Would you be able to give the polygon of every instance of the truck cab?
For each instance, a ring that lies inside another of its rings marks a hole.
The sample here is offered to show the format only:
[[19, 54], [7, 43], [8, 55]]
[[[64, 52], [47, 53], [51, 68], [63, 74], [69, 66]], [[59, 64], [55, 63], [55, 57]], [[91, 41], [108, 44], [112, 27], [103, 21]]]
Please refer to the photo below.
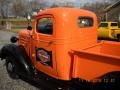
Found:
[[101, 22], [98, 29], [98, 37], [101, 38], [111, 39], [115, 39], [119, 40], [120, 33], [120, 29], [118, 25], [118, 22]]

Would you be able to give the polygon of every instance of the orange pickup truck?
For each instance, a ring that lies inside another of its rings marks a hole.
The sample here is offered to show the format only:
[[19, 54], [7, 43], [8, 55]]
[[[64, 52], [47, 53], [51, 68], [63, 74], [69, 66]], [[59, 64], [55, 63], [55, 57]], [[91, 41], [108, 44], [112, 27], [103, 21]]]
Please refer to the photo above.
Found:
[[[94, 83], [99, 82], [111, 82], [115, 82], [119, 81], [120, 77], [120, 43], [116, 42], [108, 41], [102, 41], [101, 43], [97, 43], [97, 30], [98, 26], [97, 19], [96, 15], [92, 12], [85, 10], [73, 8], [51, 8], [53, 9], [48, 9], [41, 12], [35, 17], [34, 22], [33, 28], [29, 26], [27, 30], [21, 30], [18, 37], [12, 37], [10, 41], [14, 43], [16, 42], [19, 44], [10, 44], [6, 45], [1, 49], [0, 54], [1, 59], [6, 59], [6, 68], [10, 77], [15, 78], [19, 78], [20, 75], [24, 75], [22, 76], [35, 80], [36, 82], [40, 76], [40, 80], [44, 78], [44, 82], [46, 81], [48, 82], [44, 83], [50, 86], [54, 86], [51, 88], [55, 88], [56, 83], [61, 81], [72, 82], [72, 86], [75, 79], [78, 83], [81, 81], [85, 81]], [[54, 82], [54, 84], [49, 83], [52, 77], [53, 80], [52, 83]], [[62, 87], [67, 84], [64, 84], [61, 88], [62, 90]]]

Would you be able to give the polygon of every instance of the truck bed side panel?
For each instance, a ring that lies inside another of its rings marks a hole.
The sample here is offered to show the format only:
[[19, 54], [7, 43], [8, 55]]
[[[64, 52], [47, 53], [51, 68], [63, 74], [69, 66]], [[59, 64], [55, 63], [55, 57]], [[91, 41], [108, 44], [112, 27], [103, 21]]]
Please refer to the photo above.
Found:
[[118, 56], [120, 57], [120, 43], [116, 42], [108, 41], [103, 41], [101, 45], [100, 53], [107, 54], [111, 55]]
[[115, 71], [120, 71], [120, 57], [114, 56], [114, 57], [110, 55], [103, 54], [99, 54], [82, 51], [75, 51], [74, 54], [74, 59], [73, 63], [74, 61], [73, 68], [73, 78], [79, 78], [87, 80], [91, 80], [96, 79], [107, 73]]

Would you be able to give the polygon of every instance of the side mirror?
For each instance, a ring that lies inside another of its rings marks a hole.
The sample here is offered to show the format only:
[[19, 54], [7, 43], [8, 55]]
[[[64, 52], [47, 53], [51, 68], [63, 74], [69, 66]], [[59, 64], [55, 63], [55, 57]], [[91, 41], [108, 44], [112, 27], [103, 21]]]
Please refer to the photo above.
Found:
[[33, 27], [29, 26], [28, 25], [27, 30], [32, 30], [32, 28]]
[[28, 25], [27, 30], [32, 30], [32, 27], [30, 25], [31, 19], [31, 15], [29, 13], [27, 16]]
[[29, 15], [28, 13], [27, 18], [30, 22], [31, 18], [30, 13]]

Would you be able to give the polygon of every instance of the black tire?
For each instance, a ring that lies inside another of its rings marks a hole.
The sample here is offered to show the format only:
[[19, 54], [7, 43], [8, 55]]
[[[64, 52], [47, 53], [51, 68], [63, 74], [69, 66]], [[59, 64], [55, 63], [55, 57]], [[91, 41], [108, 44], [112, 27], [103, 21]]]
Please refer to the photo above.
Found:
[[15, 62], [15, 58], [10, 56], [9, 55], [6, 59], [6, 69], [8, 73], [8, 76], [9, 74], [10, 78], [15, 79], [19, 79], [19, 75], [17, 73], [17, 63]]
[[94, 86], [95, 90], [99, 89], [97, 88], [101, 89], [105, 89], [110, 90], [108, 89], [113, 90], [120, 90], [120, 85], [119, 87], [120, 83], [120, 72], [111, 72], [113, 73], [109, 73], [105, 75], [101, 78], [102, 82], [96, 83]]
[[113, 72], [109, 74], [106, 74], [104, 78], [103, 79], [105, 82], [107, 79], [108, 82], [113, 83], [119, 83], [120, 81], [120, 72], [116, 72], [118, 71], [114, 72]]

